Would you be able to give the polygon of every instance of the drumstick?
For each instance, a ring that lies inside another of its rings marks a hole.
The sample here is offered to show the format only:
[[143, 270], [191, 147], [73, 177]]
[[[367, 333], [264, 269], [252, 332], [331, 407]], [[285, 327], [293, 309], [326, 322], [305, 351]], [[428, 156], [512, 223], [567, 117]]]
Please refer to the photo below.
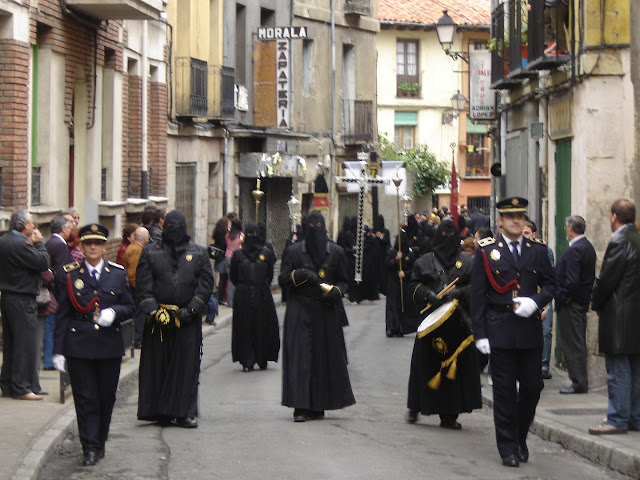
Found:
[[[459, 279], [459, 277], [456, 277], [451, 283], [447, 285], [437, 294], [437, 298], [441, 299], [442, 297], [448, 293], [449, 293], [455, 289], [455, 284]], [[420, 311], [420, 314], [422, 314], [428, 310], [431, 307], [431, 303], [428, 303], [426, 307]]]

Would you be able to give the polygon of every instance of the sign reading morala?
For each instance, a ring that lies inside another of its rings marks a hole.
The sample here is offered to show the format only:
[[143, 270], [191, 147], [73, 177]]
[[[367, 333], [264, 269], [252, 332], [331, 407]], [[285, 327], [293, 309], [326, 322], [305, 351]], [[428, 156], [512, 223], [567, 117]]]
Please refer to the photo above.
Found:
[[290, 39], [307, 38], [307, 27], [301, 27], [286, 26], [282, 27], [260, 27], [258, 30], [258, 39], [263, 40], [286, 39]]

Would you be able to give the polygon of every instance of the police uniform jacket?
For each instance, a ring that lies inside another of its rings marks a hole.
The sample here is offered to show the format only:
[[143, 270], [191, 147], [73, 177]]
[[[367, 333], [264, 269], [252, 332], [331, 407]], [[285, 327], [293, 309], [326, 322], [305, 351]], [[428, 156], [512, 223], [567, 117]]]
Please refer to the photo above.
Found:
[[[480, 241], [474, 257], [471, 282], [471, 312], [473, 331], [475, 339], [489, 338], [491, 348], [510, 349], [525, 349], [541, 347], [543, 343], [541, 313], [553, 298], [556, 286], [553, 269], [550, 263], [546, 246], [542, 241], [523, 238], [520, 257], [517, 268], [510, 249], [502, 236], [497, 239], [487, 238]], [[518, 296], [532, 298], [538, 306], [538, 311], [528, 318], [517, 316], [514, 312], [513, 298]]]
[[[61, 293], [61, 300], [56, 316], [53, 353], [73, 358], [96, 359], [117, 358], [124, 355], [124, 346], [120, 323], [132, 317], [135, 307], [128, 285], [124, 268], [117, 264], [105, 261], [97, 285], [90, 275], [85, 264], [74, 262], [65, 266], [71, 286], [64, 289]], [[112, 308], [116, 314], [113, 324], [105, 328], [94, 323], [93, 309], [88, 313], [79, 312], [70, 299], [70, 294], [74, 297], [80, 307], [88, 306], [94, 297], [98, 297], [98, 309]]]
[[596, 279], [592, 299], [592, 310], [600, 312], [599, 321], [599, 351], [608, 354], [640, 354], [640, 322], [637, 315], [640, 310], [640, 244], [640, 234], [634, 224], [626, 224], [614, 233], [607, 247], [599, 276]]

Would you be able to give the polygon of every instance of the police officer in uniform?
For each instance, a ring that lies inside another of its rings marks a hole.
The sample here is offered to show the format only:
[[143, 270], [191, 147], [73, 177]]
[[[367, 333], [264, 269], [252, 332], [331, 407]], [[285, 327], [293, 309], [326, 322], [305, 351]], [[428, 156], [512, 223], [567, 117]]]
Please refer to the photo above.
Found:
[[[524, 238], [522, 234], [528, 200], [518, 197], [512, 197], [500, 201], [497, 205], [504, 233], [494, 238], [485, 238], [479, 242], [479, 249], [474, 257], [471, 285], [471, 311], [473, 328], [476, 345], [481, 352], [490, 356], [493, 383], [494, 417], [497, 445], [504, 466], [514, 467], [528, 461], [529, 453], [526, 443], [527, 432], [533, 419], [543, 385], [541, 370], [541, 356], [543, 344], [541, 313], [553, 298], [555, 290], [554, 273], [549, 261], [546, 246], [541, 240]], [[515, 383], [519, 381], [519, 391]]]
[[127, 283], [126, 272], [123, 267], [115, 263], [104, 261], [102, 257], [109, 232], [105, 225], [91, 224], [81, 228], [79, 234], [86, 260], [82, 263], [73, 262], [63, 267], [66, 274], [66, 288], [62, 292], [62, 298], [56, 314], [56, 325], [54, 336], [53, 362], [56, 369], [63, 372], [68, 368], [74, 397], [79, 435], [84, 455], [82, 465], [87, 466], [95, 465], [105, 455], [105, 443], [107, 439], [120, 371], [121, 359], [124, 354], [123, 336], [120, 327], [121, 322], [132, 317], [134, 310], [134, 303]]

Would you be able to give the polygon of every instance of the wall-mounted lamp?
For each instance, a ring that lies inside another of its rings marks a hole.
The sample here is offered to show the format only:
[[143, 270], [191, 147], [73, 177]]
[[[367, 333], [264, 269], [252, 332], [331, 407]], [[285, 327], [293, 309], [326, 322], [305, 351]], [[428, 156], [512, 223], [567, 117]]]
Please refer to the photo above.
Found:
[[459, 90], [451, 97], [452, 107], [453, 111], [446, 111], [442, 113], [442, 125], [451, 124], [452, 120], [458, 117], [460, 111], [466, 110], [466, 104], [468, 100]]
[[436, 25], [436, 32], [438, 36], [438, 39], [445, 53], [454, 60], [461, 59], [467, 63], [469, 63], [469, 52], [454, 52], [450, 51], [452, 46], [457, 26], [453, 19], [448, 15], [448, 11], [444, 9], [443, 15], [438, 21]]

